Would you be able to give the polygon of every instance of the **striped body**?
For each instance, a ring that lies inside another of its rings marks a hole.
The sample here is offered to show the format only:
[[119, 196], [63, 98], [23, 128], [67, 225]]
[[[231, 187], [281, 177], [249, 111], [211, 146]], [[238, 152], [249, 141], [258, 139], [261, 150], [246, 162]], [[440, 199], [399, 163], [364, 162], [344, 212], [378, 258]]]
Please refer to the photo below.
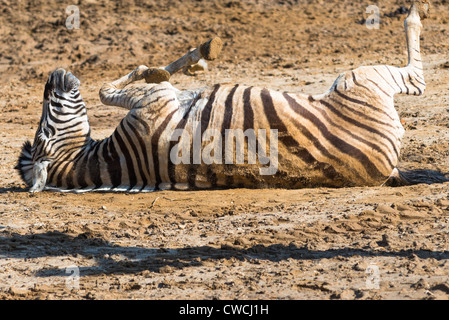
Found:
[[[257, 188], [264, 187], [298, 188], [324, 186], [373, 186], [383, 184], [397, 167], [401, 142], [404, 131], [394, 106], [394, 95], [398, 93], [420, 95], [424, 93], [425, 85], [419, 51], [419, 29], [414, 14], [407, 21], [414, 27], [407, 30], [410, 63], [405, 69], [386, 66], [363, 67], [343, 73], [326, 93], [314, 96], [274, 91], [263, 88], [226, 84], [194, 90], [179, 91], [166, 82], [159, 84], [132, 83], [142, 78], [143, 65], [123, 78], [104, 86], [99, 93], [104, 104], [120, 106], [130, 110], [111, 136], [101, 141], [91, 139], [86, 110], [78, 91], [79, 80], [59, 68], [50, 77], [44, 93], [44, 111], [33, 146], [29, 143], [24, 145], [18, 167], [24, 181], [35, 191], [50, 189], [79, 191], [102, 190], [139, 192], [166, 189], [186, 190], [239, 187]], [[200, 149], [202, 154], [210, 149], [211, 140], [203, 137], [208, 130], [219, 133], [223, 142], [229, 130], [249, 130], [265, 130], [269, 133], [263, 143], [269, 155], [272, 132], [276, 132], [277, 152], [275, 174], [260, 175], [261, 162], [250, 164], [249, 139], [245, 139], [243, 163], [225, 163], [225, 153], [237, 155], [237, 151], [226, 146], [220, 155], [214, 154], [215, 159], [223, 159], [212, 164], [204, 163], [195, 151], [194, 136], [201, 136]], [[184, 155], [189, 150], [188, 161], [174, 164], [171, 157], [174, 147], [181, 147], [175, 153]], [[186, 135], [173, 139], [175, 130], [181, 130]]]

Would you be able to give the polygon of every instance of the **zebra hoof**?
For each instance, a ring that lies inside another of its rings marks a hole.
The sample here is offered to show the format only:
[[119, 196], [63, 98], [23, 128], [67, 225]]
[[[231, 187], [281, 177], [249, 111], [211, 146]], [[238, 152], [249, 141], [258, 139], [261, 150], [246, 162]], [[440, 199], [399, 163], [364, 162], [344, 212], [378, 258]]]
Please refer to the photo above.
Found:
[[206, 61], [204, 59], [200, 59], [196, 64], [189, 66], [188, 66], [183, 69], [183, 73], [190, 76], [194, 76], [198, 74], [199, 73], [207, 71], [208, 66], [207, 65]]
[[145, 79], [146, 83], [160, 83], [164, 81], [169, 81], [170, 77], [170, 73], [167, 71], [163, 69], [155, 68], [149, 68], [151, 69], [146, 70], [143, 75]]
[[217, 58], [221, 51], [223, 45], [222, 40], [218, 37], [216, 37], [204, 43], [199, 47], [201, 55], [205, 58], [203, 59], [209, 60], [213, 60]]
[[426, 0], [414, 0], [412, 6], [416, 6], [418, 10], [419, 15], [421, 20], [423, 20], [429, 17], [430, 15], [430, 1]]

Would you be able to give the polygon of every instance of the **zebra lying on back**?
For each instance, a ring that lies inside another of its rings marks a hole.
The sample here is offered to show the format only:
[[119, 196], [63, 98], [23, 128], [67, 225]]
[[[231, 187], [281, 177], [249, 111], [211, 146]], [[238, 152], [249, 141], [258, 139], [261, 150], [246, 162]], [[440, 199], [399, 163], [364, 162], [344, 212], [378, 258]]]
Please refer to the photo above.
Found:
[[[240, 187], [256, 188], [263, 187], [296, 188], [322, 186], [371, 186], [382, 185], [392, 176], [401, 179], [397, 166], [404, 130], [394, 106], [394, 94], [422, 95], [426, 87], [424, 80], [419, 41], [422, 27], [421, 20], [428, 13], [428, 1], [414, 1], [405, 23], [409, 59], [407, 67], [399, 68], [383, 65], [358, 68], [341, 74], [326, 93], [314, 96], [276, 91], [243, 85], [221, 85], [193, 90], [178, 91], [167, 80], [159, 83], [135, 83], [148, 78], [154, 70], [141, 66], [117, 81], [104, 85], [100, 91], [101, 101], [105, 104], [128, 108], [129, 112], [110, 137], [97, 141], [91, 138], [86, 108], [79, 91], [80, 82], [75, 76], [59, 68], [51, 74], [45, 87], [42, 117], [32, 145], [29, 141], [24, 144], [17, 166], [22, 178], [33, 192], [49, 189], [65, 191], [127, 191], [134, 192], [172, 189], [181, 190]], [[193, 63], [206, 54], [204, 46], [181, 59], [171, 73]], [[233, 142], [235, 131], [236, 148], [232, 143], [221, 148], [224, 142]], [[243, 133], [243, 146], [237, 146], [237, 141]], [[259, 159], [255, 161], [254, 150], [258, 151]], [[257, 135], [257, 140], [249, 141]]]

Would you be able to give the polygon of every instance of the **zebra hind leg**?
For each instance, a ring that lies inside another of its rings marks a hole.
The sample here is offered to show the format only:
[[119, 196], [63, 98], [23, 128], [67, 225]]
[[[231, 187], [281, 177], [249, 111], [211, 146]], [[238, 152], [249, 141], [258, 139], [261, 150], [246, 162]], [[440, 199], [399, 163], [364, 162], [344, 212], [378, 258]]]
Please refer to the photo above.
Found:
[[142, 64], [134, 70], [128, 74], [115, 81], [103, 85], [99, 92], [100, 99], [103, 104], [108, 105], [123, 107], [129, 110], [133, 108], [140, 99], [139, 91], [143, 91], [137, 86], [128, 86], [134, 82], [144, 79], [150, 69]]
[[400, 75], [404, 88], [403, 93], [417, 95], [422, 95], [426, 87], [423, 70], [423, 66], [420, 47], [420, 36], [422, 28], [423, 27], [421, 21], [429, 16], [430, 8], [430, 3], [426, 0], [414, 0], [411, 7], [408, 15], [404, 23], [407, 43], [408, 57], [408, 66], [400, 69], [399, 72], [406, 71]]
[[377, 84], [381, 82], [386, 84], [382, 89], [389, 94], [399, 94], [415, 95], [419, 96], [423, 94], [426, 88], [426, 85], [424, 77], [423, 66], [420, 48], [420, 36], [422, 28], [422, 20], [428, 17], [430, 5], [428, 1], [424, 0], [414, 0], [404, 24], [407, 43], [408, 59], [408, 63], [406, 67], [399, 68], [388, 66], [377, 66], [373, 68], [375, 75]]

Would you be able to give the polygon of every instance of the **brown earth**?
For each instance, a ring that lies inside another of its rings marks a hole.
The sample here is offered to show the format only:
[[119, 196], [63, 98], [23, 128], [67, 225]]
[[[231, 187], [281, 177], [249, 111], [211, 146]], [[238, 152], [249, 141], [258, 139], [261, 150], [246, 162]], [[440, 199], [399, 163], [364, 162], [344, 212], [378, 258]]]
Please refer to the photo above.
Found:
[[[203, 1], [105, 1], [74, 0], [80, 11], [80, 30], [65, 28], [67, 1], [0, 1], [0, 106], [1, 110], [0, 259], [0, 299], [372, 299], [449, 299], [449, 184], [422, 184], [405, 187], [281, 190], [243, 190], [184, 192], [159, 192], [147, 194], [67, 194], [48, 192], [29, 195], [14, 168], [23, 141], [33, 138], [40, 117], [43, 89], [48, 73], [60, 65], [71, 71], [81, 80], [81, 92], [87, 103], [93, 138], [102, 138], [110, 134], [127, 111], [101, 105], [97, 93], [103, 83], [122, 76], [139, 65], [162, 66], [181, 56], [189, 49], [217, 35], [224, 40], [223, 52], [218, 60], [209, 63], [209, 72], [193, 77], [179, 73], [172, 77], [172, 83], [180, 89], [216, 83], [235, 82], [313, 94], [326, 91], [340, 72], [363, 65], [378, 64], [403, 65], [406, 61], [406, 47], [403, 26], [404, 14], [400, 7], [410, 5], [405, 1], [378, 1], [381, 14], [381, 29], [369, 29], [363, 24], [369, 2], [269, 0], [239, 1], [225, 0]], [[397, 96], [397, 108], [406, 129], [400, 167], [449, 172], [449, 1], [433, 1], [432, 16], [424, 22], [422, 45], [427, 91], [423, 97]]]

